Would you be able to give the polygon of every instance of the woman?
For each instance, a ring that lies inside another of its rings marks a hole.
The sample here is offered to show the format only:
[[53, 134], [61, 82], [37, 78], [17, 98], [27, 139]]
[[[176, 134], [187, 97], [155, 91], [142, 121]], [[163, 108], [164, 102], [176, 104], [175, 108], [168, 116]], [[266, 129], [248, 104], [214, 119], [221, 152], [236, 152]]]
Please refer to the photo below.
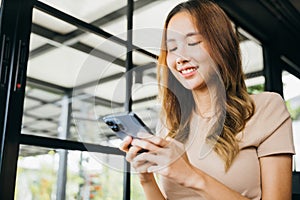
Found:
[[[248, 95], [242, 71], [238, 39], [227, 16], [216, 4], [205, 0], [191, 0], [180, 4], [171, 11], [166, 19], [161, 51], [158, 63], [158, 76], [162, 106], [161, 119], [157, 129], [157, 136], [151, 136], [146, 133], [140, 133], [141, 139], [126, 138], [119, 148], [127, 153], [127, 159], [137, 171], [147, 199], [215, 199], [230, 200], [241, 199], [286, 200], [291, 198], [292, 153], [294, 155], [290, 116], [281, 97], [274, 93], [266, 92], [256, 95]], [[153, 173], [160, 174], [161, 186], [157, 183]], [[138, 153], [142, 149], [147, 149], [145, 153]]]

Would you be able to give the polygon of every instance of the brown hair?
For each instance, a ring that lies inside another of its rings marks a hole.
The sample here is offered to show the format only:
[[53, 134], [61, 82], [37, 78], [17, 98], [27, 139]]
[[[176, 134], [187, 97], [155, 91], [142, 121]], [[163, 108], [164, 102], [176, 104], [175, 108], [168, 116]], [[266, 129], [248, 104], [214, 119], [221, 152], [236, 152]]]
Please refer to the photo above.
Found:
[[164, 30], [160, 55], [158, 59], [158, 79], [160, 87], [160, 98], [162, 102], [162, 114], [165, 118], [167, 127], [170, 130], [168, 135], [183, 142], [187, 140], [189, 133], [189, 125], [192, 111], [195, 107], [195, 103], [193, 97], [192, 92], [181, 85], [172, 74], [168, 68], [166, 62], [167, 53], [166, 48], [166, 32], [169, 22], [174, 15], [180, 12], [185, 12], [189, 13], [193, 20], [196, 28], [204, 38], [207, 43], [207, 51], [216, 64], [223, 83], [226, 95], [226, 99], [224, 102], [224, 114], [225, 118], [222, 124], [219, 132], [215, 129], [215, 133], [208, 135], [207, 142], [214, 144], [213, 149], [225, 162], [225, 168], [227, 171], [239, 151], [238, 141], [236, 135], [243, 130], [247, 121], [253, 116], [255, 108], [253, 101], [249, 95], [244, 80], [244, 75], [242, 71], [239, 42], [229, 19], [220, 7], [211, 1], [205, 0], [189, 0], [178, 5], [170, 12], [165, 21]]

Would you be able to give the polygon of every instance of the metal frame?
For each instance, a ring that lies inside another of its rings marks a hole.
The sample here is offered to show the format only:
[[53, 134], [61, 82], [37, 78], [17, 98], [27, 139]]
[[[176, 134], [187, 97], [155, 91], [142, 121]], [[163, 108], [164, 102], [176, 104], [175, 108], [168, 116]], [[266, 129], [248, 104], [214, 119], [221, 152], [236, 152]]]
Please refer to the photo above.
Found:
[[277, 49], [265, 45], [264, 47], [263, 45], [264, 63], [264, 74], [266, 78], [265, 86], [265, 90], [279, 93], [282, 97], [283, 95], [283, 90], [282, 75], [283, 65], [280, 59], [280, 54], [275, 50]]
[[[72, 16], [62, 12], [48, 5], [38, 1], [37, 2], [34, 7], [46, 13], [59, 19], [61, 19], [77, 27], [82, 30], [90, 33], [94, 33], [94, 34], [104, 38], [109, 39], [121, 45], [126, 46], [128, 42], [107, 32], [91, 24], [87, 23]], [[133, 45], [132, 44], [133, 50], [134, 50], [149, 56], [152, 57], [156, 58], [156, 55], [153, 54], [137, 46]]]
[[[14, 199], [14, 194], [18, 155], [19, 151], [19, 142], [21, 127], [21, 121], [23, 113], [23, 105], [26, 80], [27, 63], [29, 47], [30, 28], [32, 17], [33, 0], [24, 1], [20, 0], [2, 0], [1, 12], [1, 26], [0, 33], [2, 52], [6, 52], [1, 55], [1, 75], [0, 79], [1, 83], [0, 96], [0, 110], [1, 114], [0, 118], [1, 138], [0, 175], [0, 189], [1, 187], [0, 199]], [[13, 15], [10, 13], [16, 13]]]
[[[130, 112], [132, 109], [132, 98], [131, 98], [133, 78], [131, 69], [133, 68], [133, 55], [132, 53], [133, 49], [132, 38], [133, 34], [132, 30], [133, 26], [133, 19], [134, 1], [132, 0], [128, 0], [127, 3], [127, 8], [128, 6], [127, 13], [127, 41], [126, 48], [127, 46], [126, 61], [126, 91], [125, 102], [124, 107], [126, 111]], [[130, 179], [131, 175], [130, 170], [130, 165], [125, 159], [124, 165], [123, 192], [123, 199], [125, 200], [129, 200], [130, 198]]]

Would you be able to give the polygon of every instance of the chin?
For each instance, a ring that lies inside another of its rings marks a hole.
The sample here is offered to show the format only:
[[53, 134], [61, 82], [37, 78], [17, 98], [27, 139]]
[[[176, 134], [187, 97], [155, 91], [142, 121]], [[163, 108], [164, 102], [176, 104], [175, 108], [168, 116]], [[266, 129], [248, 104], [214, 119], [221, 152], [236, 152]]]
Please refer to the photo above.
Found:
[[184, 87], [189, 90], [196, 90], [202, 88], [202, 86], [198, 84], [190, 84], [186, 83], [182, 85], [184, 86]]
[[188, 82], [184, 81], [186, 82], [181, 82], [181, 83], [183, 86], [184, 87], [189, 90], [196, 90], [206, 87], [206, 84], [202, 81], [198, 82], [200, 81], [186, 81]]

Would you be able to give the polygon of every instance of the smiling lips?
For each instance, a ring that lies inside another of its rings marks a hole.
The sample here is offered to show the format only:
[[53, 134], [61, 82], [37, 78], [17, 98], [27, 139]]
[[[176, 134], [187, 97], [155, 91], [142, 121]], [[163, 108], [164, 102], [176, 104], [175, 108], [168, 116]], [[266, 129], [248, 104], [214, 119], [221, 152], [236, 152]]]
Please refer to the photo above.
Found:
[[178, 70], [178, 73], [179, 71], [181, 75], [186, 78], [190, 77], [196, 73], [198, 68], [200, 67], [197, 66], [187, 66], [189, 67], [185, 67]]

